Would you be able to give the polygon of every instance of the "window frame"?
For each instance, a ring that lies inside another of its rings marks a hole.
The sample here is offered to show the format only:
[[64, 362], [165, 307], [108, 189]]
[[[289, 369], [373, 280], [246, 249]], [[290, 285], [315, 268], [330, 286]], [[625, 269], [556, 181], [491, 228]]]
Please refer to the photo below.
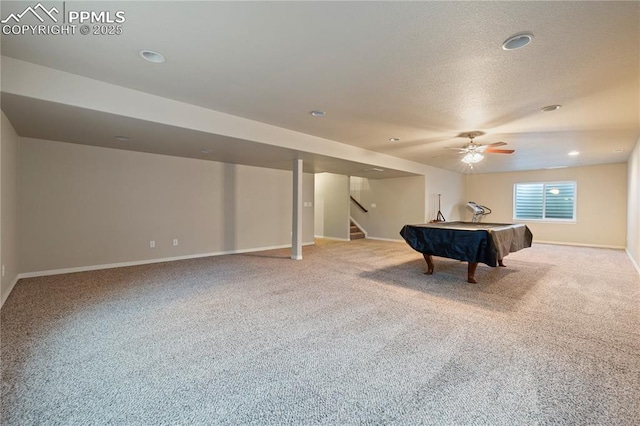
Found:
[[[522, 182], [517, 182], [513, 184], [513, 208], [512, 217], [514, 221], [521, 221], [545, 223], [556, 223], [573, 224], [577, 223], [577, 181], [567, 180], [565, 181], [544, 181]], [[569, 184], [573, 185], [574, 192], [573, 201], [573, 210], [571, 219], [551, 218], [546, 218], [546, 199], [547, 189], [549, 186], [560, 185], [565, 185]], [[518, 185], [529, 185], [534, 184], [543, 185], [542, 218], [521, 218], [517, 217], [517, 199], [516, 194]]]

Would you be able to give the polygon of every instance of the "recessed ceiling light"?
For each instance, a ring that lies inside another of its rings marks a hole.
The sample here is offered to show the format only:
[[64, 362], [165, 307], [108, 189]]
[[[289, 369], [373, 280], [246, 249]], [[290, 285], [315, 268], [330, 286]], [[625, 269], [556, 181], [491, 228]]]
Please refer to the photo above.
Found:
[[611, 152], [616, 153], [621, 153], [625, 151], [622, 149], [615, 149]]
[[400, 138], [393, 137], [388, 139], [390, 140], [388, 141], [392, 142], [396, 142], [400, 141]]
[[567, 154], [571, 156], [576, 156], [580, 154], [580, 152], [578, 151], [572, 151]]
[[132, 138], [128, 136], [116, 136], [113, 138], [119, 141], [127, 142], [131, 140]]
[[502, 45], [503, 50], [514, 50], [519, 49], [527, 45], [532, 41], [533, 35], [529, 33], [525, 33], [521, 34], [518, 34], [511, 37], [505, 41]]
[[378, 168], [367, 168], [369, 169], [365, 169], [364, 171], [369, 172], [384, 172], [384, 169]]
[[542, 112], [548, 112], [555, 111], [561, 108], [561, 105], [550, 105], [542, 108], [541, 109]]
[[213, 151], [210, 149], [203, 149], [199, 151], [203, 154], [211, 154]]
[[310, 112], [311, 115], [315, 117], [323, 117], [327, 114], [323, 111], [318, 110], [314, 110]]
[[165, 58], [163, 55], [158, 52], [150, 50], [141, 50], [139, 53], [141, 57], [149, 62], [156, 63], [161, 63], [165, 62]]

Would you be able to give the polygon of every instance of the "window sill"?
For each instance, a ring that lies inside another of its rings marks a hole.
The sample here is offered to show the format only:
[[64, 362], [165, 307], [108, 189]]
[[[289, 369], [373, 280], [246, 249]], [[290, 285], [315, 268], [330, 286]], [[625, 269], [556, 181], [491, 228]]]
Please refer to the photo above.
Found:
[[531, 219], [513, 218], [514, 223], [515, 222], [523, 222], [534, 223], [555, 224], [577, 224], [577, 220], [546, 219]]

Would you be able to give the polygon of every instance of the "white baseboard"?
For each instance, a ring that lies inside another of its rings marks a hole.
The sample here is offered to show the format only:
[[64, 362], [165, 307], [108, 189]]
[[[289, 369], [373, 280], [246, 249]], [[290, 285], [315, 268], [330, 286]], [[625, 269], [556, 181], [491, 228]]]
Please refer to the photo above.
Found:
[[368, 239], [375, 240], [393, 242], [404, 242], [404, 240], [402, 239], [394, 239], [375, 237], [368, 237]]
[[[99, 270], [141, 265], [167, 262], [200, 258], [207, 257], [255, 252], [287, 248], [291, 247], [290, 243], [289, 245], [283, 245], [246, 249], [187, 255], [164, 258], [158, 258], [135, 261], [106, 264], [84, 266], [78, 267], [49, 270], [30, 272], [18, 274], [17, 279], [39, 277], [89, 271]], [[306, 242], [302, 246], [314, 245], [314, 242]]]
[[325, 239], [327, 240], [344, 241], [350, 241], [350, 239], [339, 238], [331, 237], [321, 236], [315, 235], [315, 238]]
[[575, 246], [582, 247], [603, 248], [610, 249], [625, 250], [624, 246], [605, 245], [593, 244], [578, 243], [568, 242], [544, 241], [534, 240], [533, 243], [557, 245]]
[[632, 264], [640, 276], [640, 266], [632, 256], [628, 249], [629, 248], [625, 249], [625, 250]]
[[0, 303], [0, 308], [3, 306], [9, 295], [13, 289], [20, 278], [20, 277], [19, 273], [14, 279], [13, 281], [5, 293], [2, 294], [2, 299]]

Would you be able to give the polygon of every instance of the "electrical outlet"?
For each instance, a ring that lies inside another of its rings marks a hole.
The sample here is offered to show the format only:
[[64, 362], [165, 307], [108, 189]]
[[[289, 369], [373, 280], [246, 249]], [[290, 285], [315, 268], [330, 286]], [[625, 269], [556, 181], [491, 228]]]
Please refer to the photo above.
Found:
[[150, 248], [155, 248], [155, 240], [151, 240], [149, 244]]
[[173, 246], [178, 246], [178, 239], [173, 239]]

